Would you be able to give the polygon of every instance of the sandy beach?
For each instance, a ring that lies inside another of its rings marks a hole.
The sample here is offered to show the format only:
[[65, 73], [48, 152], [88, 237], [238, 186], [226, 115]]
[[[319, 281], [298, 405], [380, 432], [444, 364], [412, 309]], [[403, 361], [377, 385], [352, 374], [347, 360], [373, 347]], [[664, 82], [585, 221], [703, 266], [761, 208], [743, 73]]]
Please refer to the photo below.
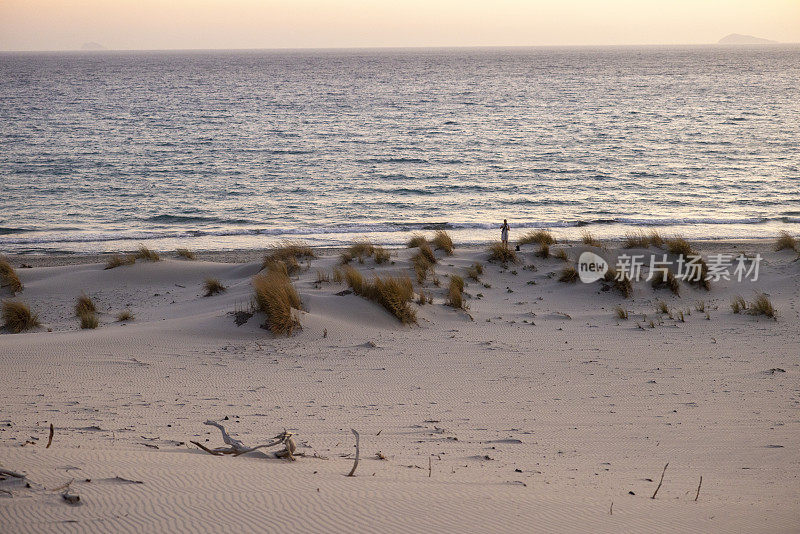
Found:
[[[344, 283], [315, 281], [340, 263], [338, 251], [322, 250], [291, 278], [304, 307], [297, 312], [302, 328], [289, 337], [272, 335], [259, 312], [237, 327], [235, 313], [249, 310], [264, 250], [201, 255], [193, 262], [162, 252], [162, 260], [104, 269], [107, 256], [8, 256], [25, 287], [15, 298], [28, 304], [42, 324], [32, 332], [0, 334], [0, 467], [26, 476], [0, 475], [0, 529], [4, 532], [365, 532], [580, 532], [800, 532], [800, 361], [800, 265], [793, 251], [774, 251], [773, 241], [699, 242], [699, 252], [762, 255], [758, 281], [716, 280], [707, 291], [681, 282], [679, 295], [635, 281], [630, 299], [598, 283], [561, 283], [557, 274], [588, 247], [575, 243], [553, 245], [551, 253], [563, 248], [571, 261], [536, 257], [534, 245], [523, 246], [517, 263], [489, 263], [486, 247], [457, 248], [451, 257], [438, 250], [434, 276], [422, 285], [434, 303], [415, 307], [418, 323], [407, 327], [376, 304], [346, 291]], [[264, 443], [286, 430], [297, 444], [295, 461], [274, 457], [274, 447], [235, 457], [210, 455], [191, 443], [223, 447], [222, 435], [205, 421], [216, 421], [249, 447]], [[351, 263], [364, 274], [413, 274], [409, 261], [415, 249], [392, 249], [389, 263]], [[758, 292], [766, 293], [777, 311], [776, 319], [733, 312], [729, 302], [738, 294], [749, 300]], [[96, 302], [100, 325], [82, 331], [72, 308], [81, 293]], [[464, 276], [467, 310], [445, 306], [450, 274]], [[214, 296], [203, 297], [203, 282], [213, 276], [228, 289]], [[360, 434], [360, 460], [354, 477], [347, 477], [355, 457], [353, 428]], [[464, 272], [477, 261], [485, 269], [477, 282]], [[63, 500], [64, 490], [81, 497], [77, 506]], [[121, 311], [130, 310], [134, 320], [116, 321]], [[625, 253], [615, 243], [602, 253]], [[50, 424], [54, 426], [52, 445], [46, 449]], [[617, 306], [629, 312], [626, 320], [617, 316]]]

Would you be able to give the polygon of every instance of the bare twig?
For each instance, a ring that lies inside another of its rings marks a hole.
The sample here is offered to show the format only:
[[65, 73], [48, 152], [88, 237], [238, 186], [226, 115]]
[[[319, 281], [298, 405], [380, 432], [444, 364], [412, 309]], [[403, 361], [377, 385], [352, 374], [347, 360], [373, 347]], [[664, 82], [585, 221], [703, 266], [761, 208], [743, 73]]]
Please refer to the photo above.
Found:
[[54, 427], [52, 423], [50, 425], [48, 441], [46, 447], [47, 449], [51, 446], [54, 434]]
[[613, 515], [613, 501], [611, 501], [610, 509], [609, 510], [609, 514], [612, 515]]
[[358, 465], [359, 460], [360, 450], [359, 446], [360, 438], [359, 433], [355, 430], [351, 428], [351, 432], [354, 434], [356, 441], [356, 453], [354, 462], [353, 466], [351, 470], [347, 476], [350, 477], [354, 476], [354, 474]]
[[431, 477], [432, 473], [432, 460], [430, 456], [429, 457], [429, 478]]
[[703, 478], [701, 474], [700, 478], [696, 493], [696, 495], [694, 501], [696, 502], [698, 499]]
[[4, 475], [16, 478], [24, 479], [26, 476], [22, 474], [2, 468], [0, 468], [0, 475]]
[[206, 452], [210, 454], [219, 456], [223, 454], [222, 453], [209, 449], [198, 442], [194, 441], [191, 441], [191, 443], [197, 446]]
[[655, 499], [658, 492], [663, 482], [664, 475], [669, 463], [667, 463], [664, 467], [660, 480], [656, 489], [654, 493], [651, 498], [651, 499]]

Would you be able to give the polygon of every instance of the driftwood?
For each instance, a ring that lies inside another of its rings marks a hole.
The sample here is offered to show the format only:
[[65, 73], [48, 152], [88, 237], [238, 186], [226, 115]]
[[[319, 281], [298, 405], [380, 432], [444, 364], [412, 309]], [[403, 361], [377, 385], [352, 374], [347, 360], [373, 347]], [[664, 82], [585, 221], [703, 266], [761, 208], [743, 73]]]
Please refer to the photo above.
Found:
[[285, 431], [273, 437], [270, 442], [252, 447], [248, 447], [242, 442], [230, 436], [227, 432], [224, 426], [214, 421], [208, 420], [204, 424], [218, 428], [221, 432], [223, 440], [228, 447], [218, 447], [211, 450], [195, 440], [191, 442], [207, 453], [218, 456], [223, 455], [227, 455], [238, 456], [264, 448], [272, 447], [284, 444], [284, 449], [274, 453], [277, 458], [287, 458], [294, 461], [296, 452], [296, 446], [291, 433]]
[[10, 476], [10, 477], [23, 479], [26, 478], [26, 475], [22, 474], [2, 468], [0, 468], [0, 475]]
[[664, 475], [669, 463], [667, 463], [664, 467], [660, 480], [656, 489], [651, 498], [651, 499], [655, 499], [658, 492], [663, 482]]
[[351, 470], [347, 476], [349, 477], [353, 477], [359, 462], [360, 449], [359, 446], [360, 437], [358, 432], [351, 428], [351, 431], [354, 435], [356, 439], [356, 443], [355, 445], [356, 449], [356, 453], [354, 462], [353, 466]]
[[698, 485], [695, 498], [694, 500], [695, 502], [698, 500], [701, 486], [702, 484], [702, 476], [700, 476], [699, 484]]
[[50, 425], [48, 441], [46, 448], [48, 448], [51, 446], [54, 434], [54, 427], [52, 423]]

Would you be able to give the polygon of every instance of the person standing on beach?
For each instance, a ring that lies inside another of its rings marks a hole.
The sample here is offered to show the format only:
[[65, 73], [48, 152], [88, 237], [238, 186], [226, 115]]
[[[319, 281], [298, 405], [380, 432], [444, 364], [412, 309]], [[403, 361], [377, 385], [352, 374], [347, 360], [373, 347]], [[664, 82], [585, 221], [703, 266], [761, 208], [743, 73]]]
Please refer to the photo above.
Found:
[[506, 248], [508, 245], [509, 226], [508, 224], [506, 219], [505, 218], [502, 226], [501, 229], [501, 239], [502, 243]]

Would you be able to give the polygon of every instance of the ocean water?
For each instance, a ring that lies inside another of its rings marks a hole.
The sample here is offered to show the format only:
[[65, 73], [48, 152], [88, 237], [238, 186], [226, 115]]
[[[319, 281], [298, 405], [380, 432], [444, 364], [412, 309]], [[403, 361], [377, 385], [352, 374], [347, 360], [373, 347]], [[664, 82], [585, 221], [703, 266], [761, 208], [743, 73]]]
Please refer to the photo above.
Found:
[[510, 220], [513, 239], [528, 228], [547, 227], [568, 238], [587, 228], [599, 237], [618, 237], [641, 225], [696, 238], [740, 238], [773, 236], [782, 229], [800, 232], [800, 46], [746, 46], [376, 50], [0, 53], [0, 252], [127, 251], [143, 243], [162, 250], [182, 246], [203, 250], [263, 247], [284, 239], [302, 239], [314, 245], [340, 245], [361, 237], [387, 244], [402, 244], [412, 232], [444, 227], [462, 244], [497, 239], [503, 218]]

